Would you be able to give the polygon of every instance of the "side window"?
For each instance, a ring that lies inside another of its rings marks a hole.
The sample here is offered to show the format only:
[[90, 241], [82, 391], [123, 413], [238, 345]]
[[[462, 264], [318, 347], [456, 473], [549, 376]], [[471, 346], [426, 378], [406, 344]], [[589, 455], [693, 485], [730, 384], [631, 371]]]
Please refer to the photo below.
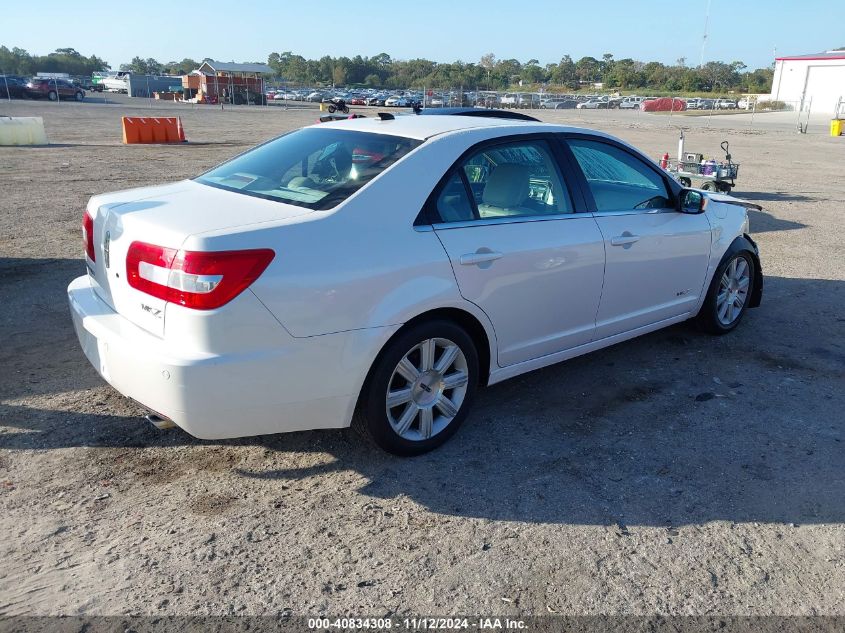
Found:
[[475, 217], [473, 206], [467, 194], [467, 191], [459, 172], [455, 171], [449, 179], [440, 194], [437, 200], [437, 211], [442, 222], [459, 222], [473, 220]]
[[[471, 203], [477, 210], [477, 219], [504, 217], [553, 215], [573, 212], [570, 195], [564, 184], [548, 145], [543, 141], [525, 141], [486, 147], [472, 155], [461, 165], [469, 185], [473, 199]], [[444, 193], [457, 184], [458, 178], [444, 189]], [[466, 207], [462, 205], [462, 214], [467, 215]]]
[[653, 169], [631, 154], [612, 145], [595, 141], [570, 139], [568, 143], [587, 181], [598, 211], [622, 211], [664, 208], [673, 206], [664, 181]]

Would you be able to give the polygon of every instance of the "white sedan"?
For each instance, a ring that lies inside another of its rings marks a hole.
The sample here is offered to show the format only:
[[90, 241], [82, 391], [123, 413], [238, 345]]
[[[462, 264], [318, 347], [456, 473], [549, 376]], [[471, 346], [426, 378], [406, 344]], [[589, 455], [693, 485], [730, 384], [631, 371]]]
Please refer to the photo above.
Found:
[[747, 203], [724, 195], [682, 188], [650, 159], [623, 142], [599, 132], [540, 123], [475, 117], [382, 115], [384, 119], [360, 118], [301, 129], [267, 142], [191, 180], [97, 196], [90, 199], [82, 223], [88, 272], [67, 288], [73, 319], [83, 350], [100, 375], [122, 393], [198, 438], [226, 438], [308, 429], [360, 426], [384, 449], [399, 454], [418, 454], [438, 446], [453, 434], [468, 414], [476, 389], [688, 319], [715, 333], [730, 332], [761, 299], [762, 277], [757, 248], [748, 234]]

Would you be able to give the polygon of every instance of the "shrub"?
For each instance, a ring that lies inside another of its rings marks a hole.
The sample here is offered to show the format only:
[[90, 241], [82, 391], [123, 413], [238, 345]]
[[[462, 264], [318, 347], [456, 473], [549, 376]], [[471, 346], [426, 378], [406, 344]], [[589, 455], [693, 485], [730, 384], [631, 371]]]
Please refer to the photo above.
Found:
[[788, 111], [793, 109], [793, 107], [785, 102], [777, 100], [773, 100], [769, 101], [758, 101], [756, 110], [773, 111]]

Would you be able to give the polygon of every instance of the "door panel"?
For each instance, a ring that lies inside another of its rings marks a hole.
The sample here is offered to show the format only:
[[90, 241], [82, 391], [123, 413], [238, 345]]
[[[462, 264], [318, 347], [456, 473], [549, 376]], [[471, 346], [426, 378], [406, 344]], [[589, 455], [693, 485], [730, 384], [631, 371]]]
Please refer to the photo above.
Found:
[[604, 237], [606, 246], [606, 268], [603, 294], [597, 317], [596, 338], [603, 338], [688, 312], [694, 307], [702, 291], [709, 259], [711, 240], [710, 226], [705, 214], [694, 215], [669, 211], [653, 211], [629, 214], [597, 215], [596, 219]]
[[582, 174], [584, 186], [591, 197], [596, 220], [605, 240], [606, 260], [604, 287], [596, 321], [596, 339], [604, 338], [689, 312], [695, 305], [702, 291], [711, 248], [711, 227], [706, 216], [678, 212], [674, 210], [675, 199], [664, 173], [633, 150], [596, 138], [568, 138], [567, 143]]
[[567, 217], [537, 221], [514, 221], [480, 222], [458, 227], [438, 226], [436, 231], [450, 258], [462, 296], [482, 308], [493, 323], [498, 341], [498, 365], [505, 366], [539, 357], [589, 342], [593, 337], [596, 313], [601, 295], [605, 258], [603, 238], [594, 217], [574, 214]]

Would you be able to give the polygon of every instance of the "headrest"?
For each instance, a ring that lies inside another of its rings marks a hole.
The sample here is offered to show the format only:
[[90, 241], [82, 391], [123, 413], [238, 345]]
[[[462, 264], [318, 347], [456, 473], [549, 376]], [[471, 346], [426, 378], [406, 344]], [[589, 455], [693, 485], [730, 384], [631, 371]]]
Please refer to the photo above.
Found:
[[529, 190], [530, 169], [525, 165], [505, 163], [497, 166], [490, 176], [482, 194], [482, 202], [487, 205], [505, 208], [511, 208], [519, 206], [528, 198]]

